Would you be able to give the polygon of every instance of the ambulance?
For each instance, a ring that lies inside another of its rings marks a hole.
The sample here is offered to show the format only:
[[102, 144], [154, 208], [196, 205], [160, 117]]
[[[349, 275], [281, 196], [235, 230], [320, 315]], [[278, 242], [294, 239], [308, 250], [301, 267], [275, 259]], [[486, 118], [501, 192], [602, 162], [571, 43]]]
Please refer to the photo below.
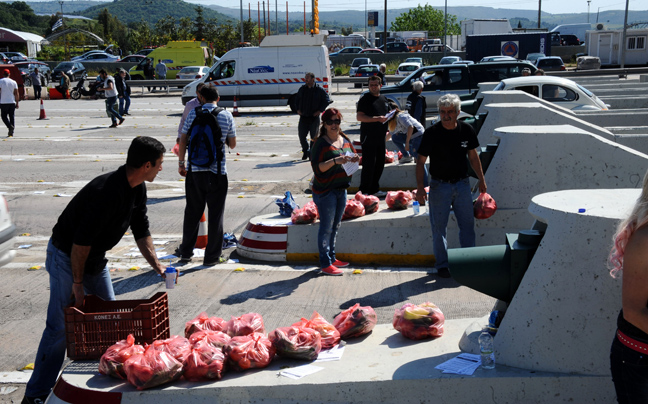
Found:
[[129, 74], [133, 80], [145, 80], [144, 69], [147, 59], [151, 59], [153, 68], [158, 64], [159, 59], [167, 66], [167, 79], [175, 79], [178, 72], [183, 68], [189, 66], [206, 66], [210, 65], [211, 59], [210, 49], [205, 44], [200, 41], [171, 41], [164, 47], [157, 48], [151, 52], [135, 66], [130, 69]]
[[232, 107], [236, 96], [237, 107], [281, 106], [289, 105], [294, 111], [294, 100], [299, 89], [304, 83], [305, 73], [310, 72], [314, 73], [316, 83], [329, 94], [331, 81], [329, 56], [326, 44], [326, 35], [318, 34], [314, 35], [285, 35], [267, 36], [258, 47], [246, 47], [236, 48], [226, 52], [204, 77], [195, 81], [184, 87], [182, 95], [182, 103], [185, 104], [196, 96], [196, 86], [200, 83], [215, 85], [219, 92], [220, 97], [219, 106]]

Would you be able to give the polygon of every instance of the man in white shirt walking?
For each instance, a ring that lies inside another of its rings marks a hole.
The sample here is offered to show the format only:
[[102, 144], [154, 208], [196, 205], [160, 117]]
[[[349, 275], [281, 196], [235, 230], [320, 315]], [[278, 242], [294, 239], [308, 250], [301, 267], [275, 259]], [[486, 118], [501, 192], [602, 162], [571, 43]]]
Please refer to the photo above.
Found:
[[0, 79], [0, 111], [2, 120], [8, 129], [8, 137], [13, 137], [15, 126], [15, 109], [19, 108], [19, 97], [17, 82], [10, 78], [10, 73], [9, 69], [4, 69], [3, 74], [4, 78]]
[[[110, 128], [114, 128], [123, 123], [125, 119], [123, 118], [115, 108], [117, 101], [118, 92], [116, 88], [114, 76], [108, 75], [106, 71], [103, 68], [100, 72], [100, 77], [104, 82], [103, 87], [97, 89], [97, 91], [105, 91], [106, 101], [106, 111], [112, 122]], [[119, 123], [116, 122], [119, 120]]]

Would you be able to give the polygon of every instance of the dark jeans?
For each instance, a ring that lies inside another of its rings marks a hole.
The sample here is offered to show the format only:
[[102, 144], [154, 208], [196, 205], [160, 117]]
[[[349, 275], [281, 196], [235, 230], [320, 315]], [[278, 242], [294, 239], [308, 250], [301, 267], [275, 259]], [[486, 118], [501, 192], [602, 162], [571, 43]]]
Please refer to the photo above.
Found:
[[362, 165], [360, 186], [359, 188], [362, 193], [366, 195], [372, 195], [380, 190], [379, 183], [384, 167], [385, 161], [385, 133], [373, 133], [367, 136], [361, 134], [362, 150]]
[[320, 265], [321, 269], [327, 268], [336, 260], [335, 249], [336, 239], [346, 205], [347, 199], [347, 194], [346, 189], [334, 189], [321, 194], [313, 194], [313, 200], [317, 206], [320, 218], [320, 223], [318, 231], [318, 246]]
[[640, 353], [625, 346], [619, 341], [615, 333], [615, 337], [611, 347], [611, 352], [610, 356], [612, 379], [614, 383], [617, 396], [618, 403], [623, 404], [643, 404], [648, 403], [648, 355]]
[[228, 180], [227, 175], [220, 175], [207, 171], [194, 172], [188, 171], [185, 184], [186, 196], [186, 206], [184, 215], [183, 234], [183, 239], [179, 248], [182, 258], [192, 257], [198, 234], [200, 220], [207, 204], [208, 210], [208, 243], [205, 250], [204, 263], [218, 261], [222, 253], [223, 235], [223, 219], [228, 186]]
[[34, 91], [35, 99], [40, 99], [41, 97], [41, 93], [42, 87], [40, 86], [34, 85], [33, 87]]
[[8, 129], [13, 130], [15, 126], [14, 113], [15, 115], [15, 103], [10, 103], [6, 104], [0, 104], [0, 111], [2, 120]]
[[310, 137], [311, 141], [317, 137], [320, 124], [320, 117], [314, 117], [300, 116], [298, 127], [298, 133], [301, 146], [304, 153], [310, 150], [310, 146], [307, 140], [307, 136], [310, 132]]
[[115, 97], [107, 97], [105, 101], [107, 115], [111, 118], [112, 123], [115, 124], [117, 123], [117, 119], [121, 120], [123, 119], [121, 115], [119, 113], [114, 107], [117, 102], [117, 96], [113, 96]]

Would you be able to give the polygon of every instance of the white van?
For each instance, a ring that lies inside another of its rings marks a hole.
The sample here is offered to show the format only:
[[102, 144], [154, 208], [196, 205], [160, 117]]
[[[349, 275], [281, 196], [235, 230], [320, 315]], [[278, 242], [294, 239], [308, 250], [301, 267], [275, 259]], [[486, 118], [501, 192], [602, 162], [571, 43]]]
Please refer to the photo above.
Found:
[[314, 72], [316, 83], [329, 93], [331, 81], [328, 51], [325, 45], [327, 35], [319, 34], [317, 35], [285, 35], [269, 36], [264, 39], [259, 47], [245, 47], [232, 49], [223, 55], [217, 64], [212, 67], [208, 74], [184, 87], [182, 95], [183, 105], [196, 96], [196, 85], [202, 82], [216, 85], [220, 95], [219, 107], [232, 107], [236, 95], [238, 107], [281, 106], [292, 105], [299, 88], [304, 84], [305, 73]]

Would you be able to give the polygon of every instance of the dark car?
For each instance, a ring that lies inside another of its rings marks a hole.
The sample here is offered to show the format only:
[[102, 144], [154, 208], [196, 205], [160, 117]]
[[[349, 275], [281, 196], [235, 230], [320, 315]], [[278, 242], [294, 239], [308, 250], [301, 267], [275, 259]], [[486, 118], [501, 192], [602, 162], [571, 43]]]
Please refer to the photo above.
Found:
[[38, 68], [39, 72], [44, 75], [45, 81], [42, 85], [47, 86], [51, 80], [52, 76], [52, 72], [50, 68], [46, 63], [34, 61], [30, 61], [26, 62], [15, 62], [14, 65], [18, 68], [22, 75], [25, 86], [32, 86], [31, 78], [29, 76], [30, 73], [33, 72], [34, 68]]
[[562, 45], [565, 46], [578, 46], [584, 43], [581, 41], [576, 35], [566, 34], [561, 34]]
[[147, 48], [140, 50], [134, 54], [139, 55], [146, 56], [154, 50], [153, 48]]
[[59, 80], [61, 77], [61, 72], [64, 71], [71, 81], [75, 81], [81, 78], [85, 78], [87, 75], [86, 69], [82, 63], [78, 62], [61, 62], [52, 70], [51, 79], [54, 80]]
[[545, 71], [565, 71], [566, 69], [563, 61], [561, 57], [555, 56], [548, 56], [546, 57], [541, 57], [537, 59], [536, 63], [536, 67]]
[[359, 66], [356, 72], [355, 73], [355, 77], [368, 77], [373, 76], [378, 74], [379, 70], [379, 65], [373, 64], [365, 64], [360, 66]]
[[385, 49], [385, 45], [379, 47], [380, 50], [382, 50], [387, 53], [392, 52], [410, 52], [409, 48], [406, 43], [402, 42], [392, 42], [386, 44], [386, 48]]
[[341, 54], [351, 54], [358, 53], [364, 49], [360, 47], [346, 47], [337, 52], [330, 53], [328, 57], [334, 57]]

